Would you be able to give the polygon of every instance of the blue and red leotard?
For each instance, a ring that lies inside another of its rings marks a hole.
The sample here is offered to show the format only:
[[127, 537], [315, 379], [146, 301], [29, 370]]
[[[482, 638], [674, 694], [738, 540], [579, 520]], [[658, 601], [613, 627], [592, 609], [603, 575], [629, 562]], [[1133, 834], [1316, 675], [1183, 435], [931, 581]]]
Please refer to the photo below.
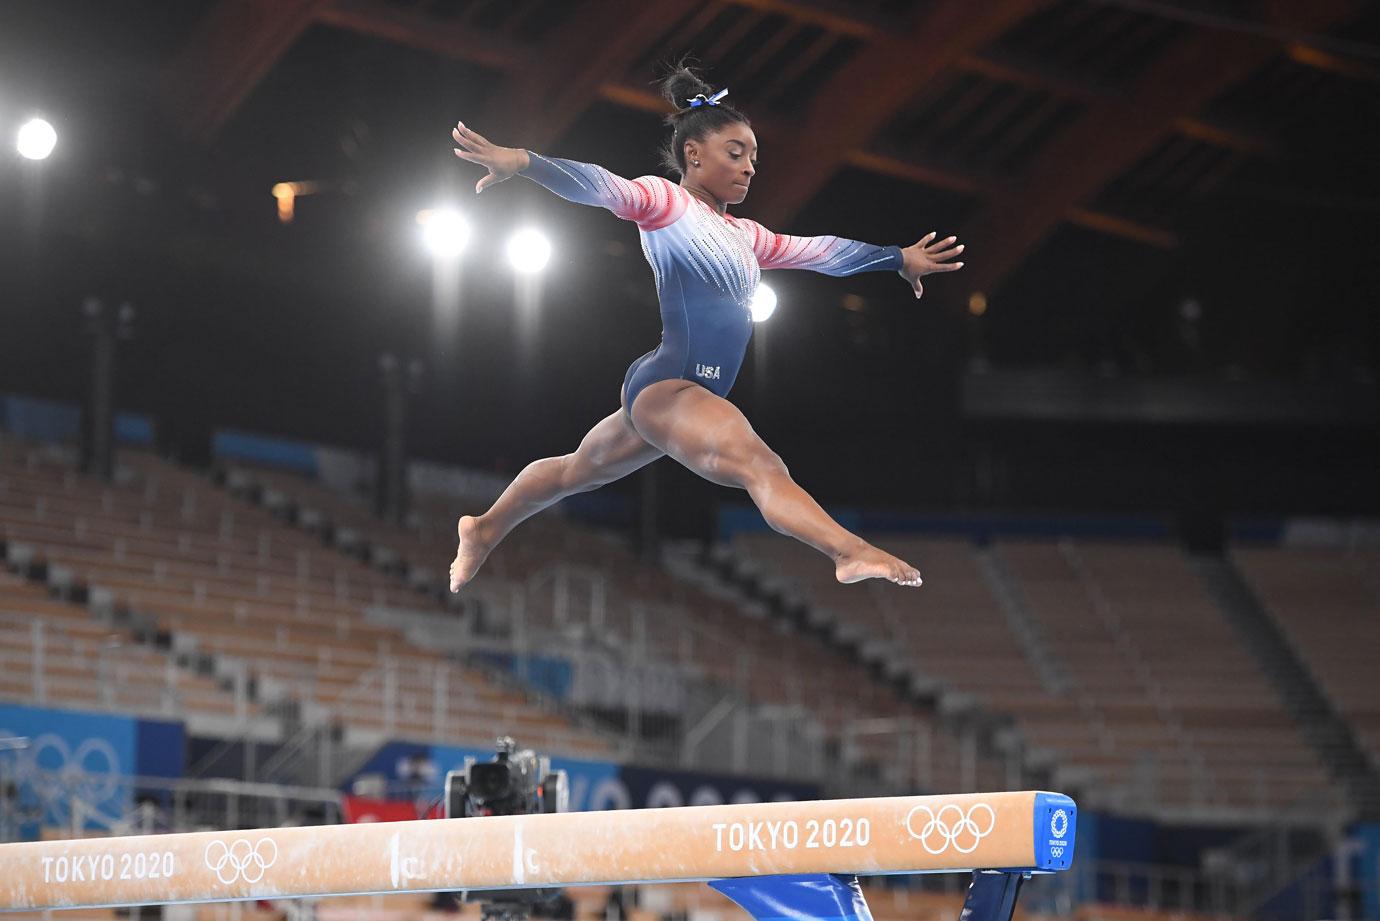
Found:
[[901, 250], [895, 246], [884, 247], [831, 236], [798, 237], [774, 233], [754, 221], [723, 215], [670, 180], [650, 175], [629, 181], [596, 165], [545, 157], [529, 151], [530, 166], [520, 173], [568, 200], [604, 208], [638, 225], [643, 251], [654, 272], [663, 326], [661, 345], [633, 362], [624, 379], [625, 405], [630, 411], [639, 392], [653, 382], [680, 378], [700, 384], [720, 397], [727, 395], [741, 366], [752, 329], [750, 303], [763, 269], [797, 268], [841, 277], [867, 271], [898, 271], [902, 265]]

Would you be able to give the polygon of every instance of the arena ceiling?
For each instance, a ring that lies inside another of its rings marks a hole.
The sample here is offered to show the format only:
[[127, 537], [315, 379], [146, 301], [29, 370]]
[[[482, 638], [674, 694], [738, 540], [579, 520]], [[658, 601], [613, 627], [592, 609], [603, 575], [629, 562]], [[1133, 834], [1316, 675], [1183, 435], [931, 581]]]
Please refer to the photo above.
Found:
[[480, 123], [521, 135], [528, 148], [549, 149], [598, 98], [631, 109], [663, 114], [666, 104], [651, 88], [657, 63], [694, 48], [752, 118], [766, 149], [790, 150], [751, 208], [772, 226], [787, 226], [841, 169], [850, 167], [901, 182], [932, 186], [976, 201], [961, 231], [978, 258], [964, 281], [971, 291], [992, 291], [1064, 222], [1159, 249], [1179, 247], [1174, 218], [1187, 201], [1208, 197], [1247, 162], [1290, 157], [1282, 136], [1300, 111], [1353, 82], [1380, 88], [1375, 48], [1341, 37], [1366, 11], [1362, 0], [1189, 3], [1172, 0], [860, 0], [846, 3], [821, 0], [518, 0], [224, 0], [208, 11], [179, 53], [166, 84], [187, 132], [208, 144], [305, 30], [319, 23], [469, 62], [503, 78]]
[[[595, 209], [572, 208], [525, 182], [474, 198], [475, 170], [451, 156], [448, 128], [459, 117], [501, 142], [602, 164], [627, 176], [656, 171], [664, 105], [653, 85], [661, 63], [692, 53], [753, 121], [763, 151], [751, 198], [734, 211], [783, 231], [908, 244], [930, 230], [958, 233], [967, 246], [965, 271], [934, 280], [919, 303], [893, 278], [774, 273], [784, 309], [762, 332], [733, 396], [795, 469], [836, 496], [891, 492], [902, 477], [952, 499], [979, 441], [960, 418], [957, 382], [974, 357], [1000, 368], [1065, 366], [1095, 375], [1186, 374], [1304, 384], [1320, 378], [1373, 388], [1380, 373], [1380, 261], [1373, 258], [1380, 224], [1380, 4], [1355, 0], [912, 0], [11, 0], [0, 6], [0, 121], [35, 99], [62, 120], [59, 154], [34, 193], [0, 165], [0, 296], [9, 335], [0, 335], [0, 389], [79, 398], [86, 359], [76, 304], [94, 291], [139, 305], [138, 337], [123, 347], [121, 402], [190, 427], [231, 425], [367, 446], [377, 436], [376, 358], [383, 347], [426, 359], [430, 375], [413, 423], [419, 453], [513, 471], [534, 456], [567, 449], [613, 404], [624, 367], [657, 340], [651, 281], [629, 228]], [[514, 348], [508, 273], [470, 267], [462, 341], [448, 344], [433, 329], [429, 264], [408, 235], [414, 213], [447, 193], [500, 233], [515, 219], [536, 215], [564, 240], [564, 263], [545, 304], [538, 374]], [[269, 189], [278, 181], [312, 182], [290, 225], [279, 224]], [[891, 471], [861, 484], [846, 471], [877, 462], [882, 446]], [[985, 295], [986, 315], [972, 316], [973, 293]]]

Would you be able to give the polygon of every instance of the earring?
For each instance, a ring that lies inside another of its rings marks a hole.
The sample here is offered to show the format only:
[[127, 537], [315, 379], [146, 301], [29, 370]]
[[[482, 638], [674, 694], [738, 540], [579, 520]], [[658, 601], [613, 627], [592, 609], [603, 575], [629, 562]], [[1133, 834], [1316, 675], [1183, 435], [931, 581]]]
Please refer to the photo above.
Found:
[[700, 167], [700, 161], [698, 160], [692, 160], [692, 165], [696, 167]]

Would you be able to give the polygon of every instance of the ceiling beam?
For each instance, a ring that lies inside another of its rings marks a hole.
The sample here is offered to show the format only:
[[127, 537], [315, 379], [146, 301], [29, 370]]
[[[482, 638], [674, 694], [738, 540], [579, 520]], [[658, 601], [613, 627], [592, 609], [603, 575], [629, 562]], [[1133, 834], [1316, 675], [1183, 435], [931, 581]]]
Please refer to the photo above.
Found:
[[472, 28], [462, 23], [451, 23], [406, 9], [390, 6], [376, 0], [331, 0], [317, 11], [316, 20], [324, 24], [470, 62], [509, 73], [521, 71], [533, 62], [530, 48], [496, 32]]
[[[1010, 191], [1000, 180], [962, 173], [953, 168], [921, 163], [914, 157], [901, 158], [860, 150], [851, 150], [844, 157], [847, 166], [913, 183], [980, 198], [998, 200]], [[1072, 222], [1090, 229], [1161, 248], [1172, 248], [1178, 246], [1178, 239], [1171, 231], [1147, 225], [1118, 216], [1083, 208], [1074, 208], [1066, 218]], [[627, 107], [657, 114], [666, 112], [665, 102], [659, 95], [636, 87], [610, 82], [600, 87], [599, 96]], [[781, 130], [776, 126], [755, 121], [755, 125], [764, 133]]]
[[[875, 173], [919, 184], [998, 202], [1011, 191], [1004, 182], [963, 174], [952, 169], [918, 163], [912, 158], [900, 159], [870, 152], [854, 151], [847, 158], [848, 165]], [[1076, 206], [1065, 217], [1070, 222], [1088, 229], [1163, 249], [1177, 248], [1180, 239], [1172, 231], [1119, 216]]]
[[1201, 115], [1184, 115], [1174, 120], [1173, 129], [1183, 136], [1223, 149], [1247, 155], [1269, 159], [1280, 159], [1283, 155], [1283, 149], [1276, 139], [1253, 129], [1228, 125]]
[[[386, 5], [376, 0], [334, 0], [317, 12], [318, 21], [511, 72], [533, 71], [538, 77], [505, 96], [512, 110], [539, 114], [523, 118], [525, 141], [535, 147], [551, 143], [595, 97], [659, 116], [667, 111], [665, 101], [652, 90], [627, 85], [612, 76], [651, 40], [657, 27], [669, 27], [688, 6], [677, 3], [662, 13], [644, 9], [658, 4], [589, 4], [592, 16], [614, 9], [612, 17], [620, 26], [643, 15], [630, 34], [606, 49], [601, 44], [608, 34], [595, 22], [580, 30], [591, 42], [571, 41], [566, 30], [546, 50], [522, 47], [486, 31], [452, 27], [424, 15]], [[854, 10], [820, 0], [726, 0], [732, 4], [810, 24], [874, 44], [821, 91], [811, 115], [844, 142], [830, 151], [831, 173], [844, 165], [990, 200], [992, 209], [1001, 207], [1008, 183], [965, 175], [950, 168], [868, 152], [864, 138], [838, 130], [838, 118], [826, 108], [852, 98], [858, 80], [885, 74], [882, 85], [894, 82], [882, 59], [887, 53], [910, 63], [936, 37], [925, 32], [935, 24], [943, 31], [964, 4], [941, 1], [909, 35], [893, 37], [878, 24], [859, 18]], [[931, 56], [926, 67], [900, 66], [906, 82], [918, 85], [948, 65], [1096, 106], [1133, 105], [1133, 94], [1101, 90], [1033, 68], [993, 59], [977, 50], [990, 39], [1049, 0], [1012, 1], [984, 12], [983, 23], [967, 22], [940, 53], [941, 63]], [[1272, 139], [1246, 129], [1225, 126], [1196, 114], [1174, 116], [1168, 129], [1218, 147], [1257, 156], [1278, 156], [1278, 146]], [[1172, 232], [1092, 210], [1075, 202], [1058, 219], [1162, 248], [1177, 244]], [[753, 119], [755, 127], [775, 146], [805, 135], [809, 127], [795, 130], [769, 117]], [[910, 95], [889, 90], [887, 99], [902, 98], [889, 109], [872, 102], [855, 120], [875, 132]], [[545, 65], [556, 54], [575, 61], [563, 72], [576, 74], [556, 88], [561, 100], [548, 98], [539, 74], [564, 69]], [[600, 48], [599, 62], [575, 54], [588, 47]]]
[[521, 69], [492, 100], [486, 124], [503, 127], [508, 137], [519, 138], [528, 148], [546, 150], [598, 97], [599, 88], [607, 81], [620, 78], [642, 52], [700, 4], [699, 0], [659, 0], [653, 4], [642, 0], [589, 0], [571, 16], [570, 25], [556, 30], [531, 56], [536, 65]]
[[1296, 17], [1299, 7], [1305, 5], [1299, 0], [1255, 0], [1258, 16], [1254, 18], [1202, 10], [1203, 4], [1184, 0], [1101, 0], [1104, 4], [1124, 7], [1134, 12], [1180, 22], [1198, 28], [1251, 34], [1280, 43], [1291, 60], [1308, 67], [1369, 82], [1380, 82], [1380, 68], [1348, 55], [1346, 48], [1356, 48], [1365, 57], [1370, 47], [1326, 34], [1326, 27], [1316, 27]]
[[[1282, 52], [1278, 43], [1257, 36], [1197, 29], [1177, 40], [1146, 68], [1124, 99], [1093, 101], [1067, 129], [1036, 152], [1023, 171], [1020, 183], [1013, 195], [991, 203], [970, 222], [962, 234], [969, 256], [966, 282], [971, 290], [991, 293], [1076, 208], [1085, 207], [1108, 182], [1127, 171], [1175, 128], [1176, 120], [1197, 113], [1228, 88], [1240, 82]], [[1322, 30], [1346, 18], [1353, 6], [1342, 0], [1317, 0], [1295, 12], [1301, 24]]]
[[1016, 64], [985, 53], [972, 53], [961, 56], [954, 65], [964, 72], [978, 74], [1000, 81], [1043, 92], [1062, 98], [1085, 102], [1112, 97], [1118, 94], [1109, 86], [1086, 80], [1079, 80], [1026, 64]]
[[1173, 231], [1156, 227], [1126, 218], [1081, 207], [1074, 207], [1064, 216], [1067, 221], [1081, 227], [1157, 248], [1168, 250], [1178, 248], [1179, 238]]
[[1380, 83], [1380, 68], [1368, 63], [1343, 56], [1318, 47], [1300, 43], [1292, 43], [1287, 48], [1287, 55], [1293, 62], [1321, 71], [1371, 83]]
[[189, 40], [179, 51], [165, 75], [164, 94], [187, 136], [204, 143], [209, 142], [266, 74], [309, 25], [327, 0], [220, 0], [200, 22]]
[[978, 5], [966, 0], [935, 0], [911, 28], [881, 37], [853, 57], [816, 93], [808, 113], [778, 146], [803, 153], [790, 158], [780, 175], [773, 177], [762, 203], [763, 219], [778, 226], [784, 226], [839, 170], [851, 150], [867, 147], [886, 122], [929, 81], [964, 55], [971, 53], [1052, 0], [994, 0]]
[[[985, 54], [968, 54], [956, 62], [959, 69], [1070, 100], [1086, 103], [1104, 100], [1125, 100], [1125, 94], [1107, 86], [1063, 76], [1032, 66], [1004, 61]], [[1186, 116], [1176, 121], [1174, 128], [1187, 136], [1211, 145], [1255, 156], [1278, 159], [1282, 154], [1279, 142], [1259, 131], [1234, 125], [1226, 125], [1204, 116]]]
[[735, 5], [747, 7], [766, 13], [780, 15], [802, 24], [817, 26], [834, 33], [869, 42], [875, 41], [885, 36], [887, 30], [885, 25], [862, 18], [856, 9], [851, 9], [841, 3], [827, 3], [820, 0], [729, 0]]
[[854, 150], [847, 153], [844, 161], [847, 166], [878, 174], [969, 196], [985, 198], [1000, 194], [1000, 185], [997, 181], [964, 174], [953, 169], [923, 163], [914, 157], [899, 158], [862, 150]]

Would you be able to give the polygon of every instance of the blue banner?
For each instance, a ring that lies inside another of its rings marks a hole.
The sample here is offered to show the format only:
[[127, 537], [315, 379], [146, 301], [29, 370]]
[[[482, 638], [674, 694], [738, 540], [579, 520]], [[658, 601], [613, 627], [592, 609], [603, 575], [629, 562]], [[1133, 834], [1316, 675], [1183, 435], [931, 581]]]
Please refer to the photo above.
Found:
[[313, 443], [234, 430], [219, 430], [213, 434], [213, 456], [218, 460], [238, 460], [271, 467], [291, 470], [313, 476], [318, 473], [317, 450]]
[[1359, 847], [1354, 868], [1354, 879], [1363, 896], [1364, 904], [1364, 918], [1373, 919], [1380, 919], [1380, 824], [1366, 824], [1358, 827], [1355, 832], [1355, 836], [1359, 841]]
[[[77, 405], [65, 402], [17, 396], [0, 395], [0, 428], [17, 436], [33, 441], [51, 443], [71, 443], [81, 440], [82, 409]], [[113, 420], [114, 436], [118, 443], [148, 446], [153, 444], [154, 432], [151, 418], [145, 415], [123, 412], [118, 412]]]
[[569, 696], [575, 670], [569, 660], [548, 656], [524, 655], [479, 650], [473, 654], [475, 659], [510, 673], [530, 687], [534, 688], [558, 700], [564, 700]]
[[180, 777], [183, 767], [183, 728], [181, 724], [144, 721], [122, 716], [2, 704], [0, 708], [0, 739], [26, 739], [24, 747], [0, 750], [0, 784], [14, 783], [18, 795], [6, 824], [18, 825], [22, 837], [35, 838], [43, 826], [69, 826], [76, 818], [85, 828], [105, 828], [123, 818], [132, 805], [134, 791], [127, 779], [132, 775]]

